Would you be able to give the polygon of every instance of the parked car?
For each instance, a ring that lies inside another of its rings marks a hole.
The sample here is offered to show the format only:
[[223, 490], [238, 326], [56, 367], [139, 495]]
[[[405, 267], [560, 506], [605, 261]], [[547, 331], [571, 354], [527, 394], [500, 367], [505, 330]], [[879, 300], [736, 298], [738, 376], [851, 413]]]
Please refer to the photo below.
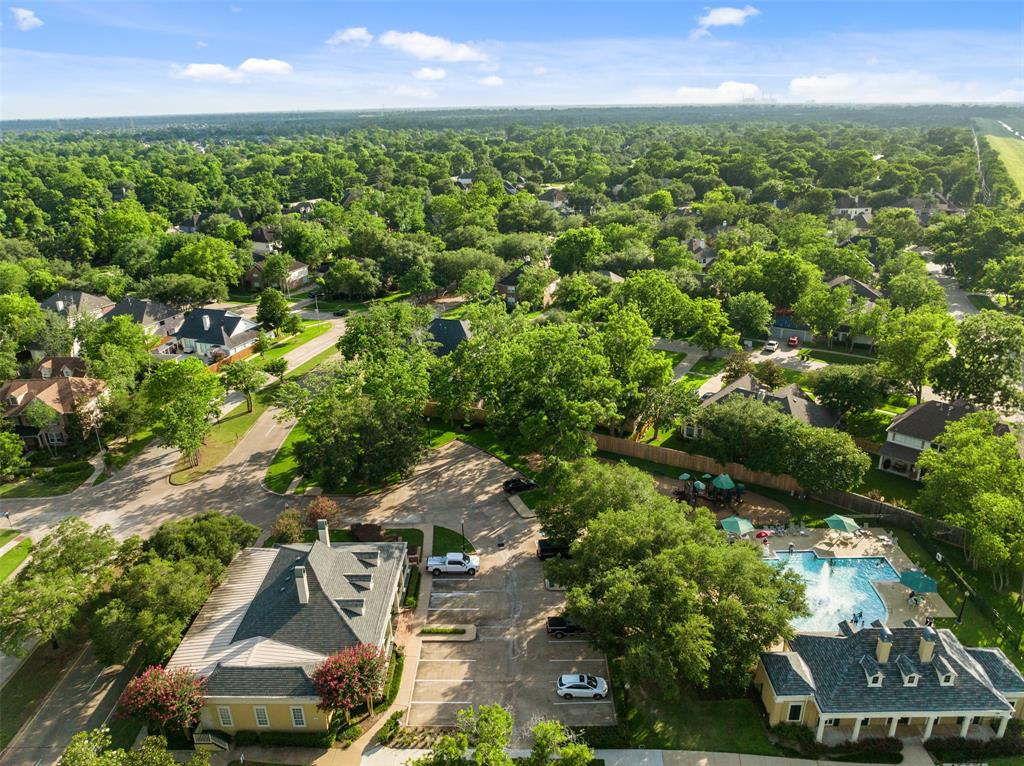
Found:
[[799, 337], [795, 335], [789, 337], [787, 342], [788, 346], [793, 347], [797, 347], [799, 344]]
[[536, 488], [537, 484], [532, 480], [520, 477], [514, 477], [503, 482], [502, 486], [504, 491], [509, 494], [516, 494]]
[[572, 622], [564, 616], [548, 617], [547, 619], [546, 632], [557, 639], [561, 639], [568, 635], [579, 634], [585, 633], [584, 628]]
[[537, 556], [541, 561], [556, 557], [569, 558], [569, 544], [558, 541], [542, 538], [537, 542]]
[[475, 575], [480, 568], [480, 560], [479, 556], [466, 554], [461, 552], [450, 552], [443, 556], [432, 556], [427, 559], [426, 570], [436, 576], [446, 573]]
[[605, 679], [591, 675], [577, 674], [560, 675], [556, 683], [556, 693], [565, 699], [586, 698], [597, 700], [603, 699], [607, 695], [608, 685]]
[[704, 401], [710, 398], [715, 395], [713, 394], [716, 392], [704, 392], [700, 397], [700, 401]]
[[333, 315], [337, 317], [344, 317], [349, 314], [349, 310], [343, 308], [337, 310], [333, 312]]
[[771, 353], [777, 351], [779, 347], [778, 341], [774, 340], [769, 340], [763, 347], [762, 351], [765, 353]]

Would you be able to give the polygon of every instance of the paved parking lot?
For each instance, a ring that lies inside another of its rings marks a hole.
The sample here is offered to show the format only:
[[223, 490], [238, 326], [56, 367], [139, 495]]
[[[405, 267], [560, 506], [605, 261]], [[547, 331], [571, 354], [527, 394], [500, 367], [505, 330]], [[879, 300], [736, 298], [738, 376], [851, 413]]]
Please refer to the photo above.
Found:
[[582, 639], [567, 638], [560, 640], [549, 637], [545, 630], [546, 617], [559, 614], [564, 594], [544, 588], [541, 564], [533, 554], [536, 536], [531, 524], [525, 527], [523, 536], [513, 541], [506, 539], [502, 549], [494, 545], [481, 548], [482, 572], [475, 577], [431, 577], [427, 624], [471, 623], [477, 626], [477, 640], [422, 643], [408, 723], [415, 726], [453, 726], [457, 711], [464, 707], [499, 703], [511, 710], [521, 733], [540, 718], [556, 718], [570, 725], [599, 725], [616, 723], [614, 704], [610, 699], [569, 701], [558, 698], [553, 690], [557, 676], [568, 673], [590, 673], [608, 678], [607, 661]]

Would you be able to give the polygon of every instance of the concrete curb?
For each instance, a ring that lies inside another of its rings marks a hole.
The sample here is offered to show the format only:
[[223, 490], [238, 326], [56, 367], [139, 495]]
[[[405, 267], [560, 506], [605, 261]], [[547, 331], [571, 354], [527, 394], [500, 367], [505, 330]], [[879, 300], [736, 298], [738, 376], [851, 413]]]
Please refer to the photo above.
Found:
[[466, 631], [461, 634], [424, 634], [417, 631], [417, 635], [422, 642], [437, 642], [444, 641], [465, 642], [477, 640], [477, 630], [475, 625], [471, 624], [454, 624], [452, 625], [433, 625], [428, 627], [462, 628]]
[[516, 495], [510, 495], [506, 498], [518, 516], [524, 519], [531, 519], [536, 518], [536, 513], [526, 505], [527, 504]]

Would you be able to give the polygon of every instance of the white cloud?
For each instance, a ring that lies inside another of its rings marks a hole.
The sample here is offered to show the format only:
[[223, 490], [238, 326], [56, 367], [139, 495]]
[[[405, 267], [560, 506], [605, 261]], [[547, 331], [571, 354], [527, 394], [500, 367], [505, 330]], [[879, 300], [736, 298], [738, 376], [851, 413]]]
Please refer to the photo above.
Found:
[[189, 79], [198, 81], [219, 82], [238, 82], [244, 80], [247, 76], [282, 77], [292, 75], [292, 65], [287, 62], [275, 59], [248, 58], [235, 69], [222, 64], [191, 63], [183, 67], [177, 66], [172, 67], [171, 76], [177, 79]]
[[483, 78], [478, 81], [478, 84], [488, 87], [498, 87], [504, 85], [504, 79], [496, 75], [492, 75]]
[[367, 46], [373, 40], [373, 36], [366, 27], [350, 27], [336, 31], [325, 41], [328, 45], [351, 44], [362, 46]]
[[711, 8], [702, 16], [698, 20], [698, 26], [691, 34], [691, 39], [695, 39], [709, 35], [712, 28], [723, 26], [743, 26], [748, 18], [759, 15], [761, 11], [747, 4], [744, 8], [726, 7]]
[[274, 76], [278, 77], [291, 75], [293, 70], [291, 64], [281, 60], [273, 59], [248, 58], [238, 67], [238, 71], [243, 74]]
[[901, 72], [856, 74], [841, 72], [793, 78], [789, 83], [789, 93], [801, 99], [827, 103], [844, 102], [881, 103], [921, 102], [980, 101], [1002, 100], [1003, 95], [1013, 95], [1013, 90], [995, 94], [986, 86], [977, 82], [946, 80], [920, 71], [910, 70]]
[[197, 48], [206, 48], [208, 44], [204, 41], [198, 41], [195, 43]]
[[34, 11], [18, 7], [11, 7], [10, 10], [14, 19], [15, 26], [22, 31], [28, 31], [42, 26], [45, 23], [38, 17]]
[[400, 85], [392, 89], [395, 95], [420, 99], [429, 99], [434, 97], [436, 93], [432, 88], [425, 86]]
[[755, 100], [760, 98], [762, 94], [761, 88], [754, 84], [734, 81], [724, 81], [716, 87], [692, 87], [684, 86], [673, 91], [676, 100], [688, 103], [734, 103], [746, 100]]
[[446, 72], [443, 68], [423, 67], [413, 72], [413, 76], [417, 79], [430, 81], [441, 80], [446, 76]]
[[457, 43], [441, 37], [429, 35], [419, 32], [400, 32], [391, 30], [383, 34], [379, 39], [380, 45], [397, 50], [422, 60], [434, 60], [450, 62], [483, 61], [487, 59], [486, 54], [466, 43]]
[[536, 76], [543, 76], [547, 74], [549, 70], [543, 66], [536, 66], [532, 68], [531, 73]]

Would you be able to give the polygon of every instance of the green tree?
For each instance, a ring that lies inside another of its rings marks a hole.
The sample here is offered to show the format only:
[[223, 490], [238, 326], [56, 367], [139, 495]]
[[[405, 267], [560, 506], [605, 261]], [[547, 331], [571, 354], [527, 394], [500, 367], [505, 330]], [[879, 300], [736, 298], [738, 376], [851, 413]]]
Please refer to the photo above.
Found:
[[916, 213], [912, 209], [904, 208], [886, 208], [876, 211], [870, 224], [870, 233], [874, 236], [888, 241], [894, 252], [902, 251], [909, 246], [923, 241], [924, 232], [918, 221]]
[[909, 311], [924, 307], [934, 307], [938, 309], [946, 309], [946, 298], [944, 290], [936, 281], [926, 274], [910, 273], [901, 273], [891, 279], [888, 286], [890, 298], [893, 304]]
[[277, 329], [282, 327], [290, 313], [290, 306], [284, 295], [277, 289], [268, 287], [262, 291], [256, 314], [257, 321], [273, 329]]
[[758, 288], [775, 307], [794, 307], [797, 301], [811, 285], [821, 281], [821, 273], [816, 267], [794, 254], [784, 251], [764, 253], [757, 261], [757, 268], [759, 273]]
[[324, 277], [324, 285], [331, 294], [339, 294], [351, 298], [370, 298], [377, 294], [381, 287], [381, 280], [375, 264], [371, 262], [360, 262], [350, 258], [342, 258], [333, 263]]
[[471, 299], [479, 300], [485, 298], [494, 291], [495, 281], [494, 277], [486, 271], [481, 269], [472, 269], [464, 275], [459, 283], [459, 292]]
[[420, 258], [414, 261], [408, 270], [398, 278], [398, 284], [400, 289], [413, 295], [422, 295], [434, 291], [438, 287], [433, 278], [433, 267], [429, 260]]
[[852, 289], [846, 285], [832, 289], [822, 283], [817, 283], [806, 289], [794, 306], [797, 317], [808, 324], [816, 335], [825, 337], [829, 347], [831, 347], [833, 335], [848, 317], [852, 294]]
[[540, 264], [533, 264], [524, 269], [519, 279], [516, 291], [517, 302], [532, 308], [540, 308], [544, 306], [545, 298], [548, 288], [558, 277], [555, 270]]
[[604, 240], [600, 230], [592, 227], [585, 227], [566, 231], [559, 235], [551, 246], [551, 265], [559, 274], [566, 275], [579, 271], [589, 271], [593, 269], [605, 248]]
[[24, 444], [21, 438], [11, 431], [9, 421], [5, 419], [0, 426], [0, 481], [5, 481], [10, 479], [23, 469], [28, 466], [28, 462], [24, 455]]
[[1024, 356], [1024, 318], [993, 310], [987, 310], [964, 317], [957, 329], [955, 342], [956, 354], [941, 361], [934, 367], [935, 390], [951, 399], [965, 399], [980, 406], [1010, 409], [1020, 407], [1024, 400], [1024, 373], [1022, 373], [1021, 360]]
[[888, 382], [881, 374], [877, 365], [829, 365], [811, 373], [808, 383], [819, 403], [833, 410], [841, 416], [851, 413], [860, 413], [871, 412], [881, 403], [888, 392]]
[[849, 434], [831, 429], [803, 426], [797, 433], [796, 452], [789, 467], [789, 472], [799, 483], [803, 489], [813, 492], [832, 490], [849, 491], [860, 485], [866, 473], [871, 467], [871, 458], [858, 447]]
[[140, 286], [138, 294], [171, 305], [193, 308], [209, 301], [218, 301], [227, 299], [227, 288], [223, 282], [204, 279], [188, 274], [178, 274], [168, 273], [154, 276]]
[[692, 314], [692, 301], [673, 284], [663, 272], [652, 270], [644, 270], [631, 275], [620, 284], [612, 295], [620, 305], [635, 304], [655, 335], [663, 337], [674, 337], [682, 331], [685, 319]]
[[[136, 750], [112, 749], [109, 729], [101, 728], [76, 733], [61, 756], [59, 761], [62, 766], [175, 766], [176, 762], [172, 751], [168, 749], [166, 738], [159, 736], [146, 736]], [[189, 758], [184, 766], [209, 766], [209, 757], [207, 753], [199, 751]]]
[[882, 374], [909, 389], [920, 403], [922, 396], [922, 388], [938, 365], [949, 356], [949, 343], [955, 333], [955, 326], [951, 317], [943, 311], [935, 311], [928, 307], [907, 313], [900, 309], [894, 310], [879, 327], [877, 342], [879, 365]]
[[70, 356], [75, 340], [75, 333], [70, 327], [66, 318], [59, 314], [49, 311], [43, 311], [36, 337], [36, 342], [46, 357]]
[[594, 760], [594, 752], [587, 745], [576, 741], [571, 731], [560, 721], [548, 720], [539, 722], [532, 727], [531, 732], [534, 740], [529, 754], [525, 760], [526, 766], [546, 766], [555, 762], [561, 766], [588, 766]]
[[267, 374], [258, 364], [250, 362], [236, 361], [226, 364], [221, 371], [223, 384], [228, 391], [237, 391], [243, 394], [246, 400], [247, 412], [253, 412], [253, 395], [267, 384]]
[[730, 324], [743, 338], [763, 338], [767, 333], [773, 317], [772, 306], [762, 294], [748, 291], [731, 296], [727, 302], [727, 311]]
[[473, 763], [477, 766], [512, 766], [513, 762], [507, 751], [511, 741], [514, 723], [512, 715], [500, 705], [494, 704], [459, 710], [457, 714], [457, 723], [459, 730], [465, 734], [470, 745], [474, 748]]
[[288, 361], [283, 356], [278, 358], [269, 360], [263, 360], [260, 364], [260, 368], [266, 373], [277, 378], [279, 383], [284, 383], [285, 376], [288, 369]]
[[293, 259], [288, 255], [284, 253], [271, 253], [265, 257], [262, 263], [262, 282], [264, 287], [275, 285], [281, 290], [285, 290]]
[[711, 358], [713, 353], [717, 349], [739, 349], [739, 335], [732, 333], [728, 316], [723, 309], [720, 300], [713, 298], [702, 298], [693, 301], [691, 305], [690, 322], [692, 333], [689, 340], [706, 351], [707, 358]]
[[147, 409], [149, 425], [165, 445], [177, 448], [194, 466], [198, 459], [198, 452], [218, 415], [224, 392], [218, 376], [210, 372], [200, 360], [193, 357], [177, 362], [170, 362], [159, 365], [141, 387], [142, 401]]
[[235, 284], [241, 276], [242, 269], [235, 257], [235, 250], [231, 244], [221, 239], [196, 235], [179, 247], [165, 264], [163, 271], [168, 274], [188, 274], [201, 279], [224, 284]]
[[131, 679], [119, 698], [115, 714], [120, 717], [129, 717], [147, 721], [163, 734], [168, 730], [185, 733], [198, 723], [200, 711], [205, 701], [205, 683], [192, 670], [185, 668], [170, 670], [155, 665], [148, 668], [139, 675]]

